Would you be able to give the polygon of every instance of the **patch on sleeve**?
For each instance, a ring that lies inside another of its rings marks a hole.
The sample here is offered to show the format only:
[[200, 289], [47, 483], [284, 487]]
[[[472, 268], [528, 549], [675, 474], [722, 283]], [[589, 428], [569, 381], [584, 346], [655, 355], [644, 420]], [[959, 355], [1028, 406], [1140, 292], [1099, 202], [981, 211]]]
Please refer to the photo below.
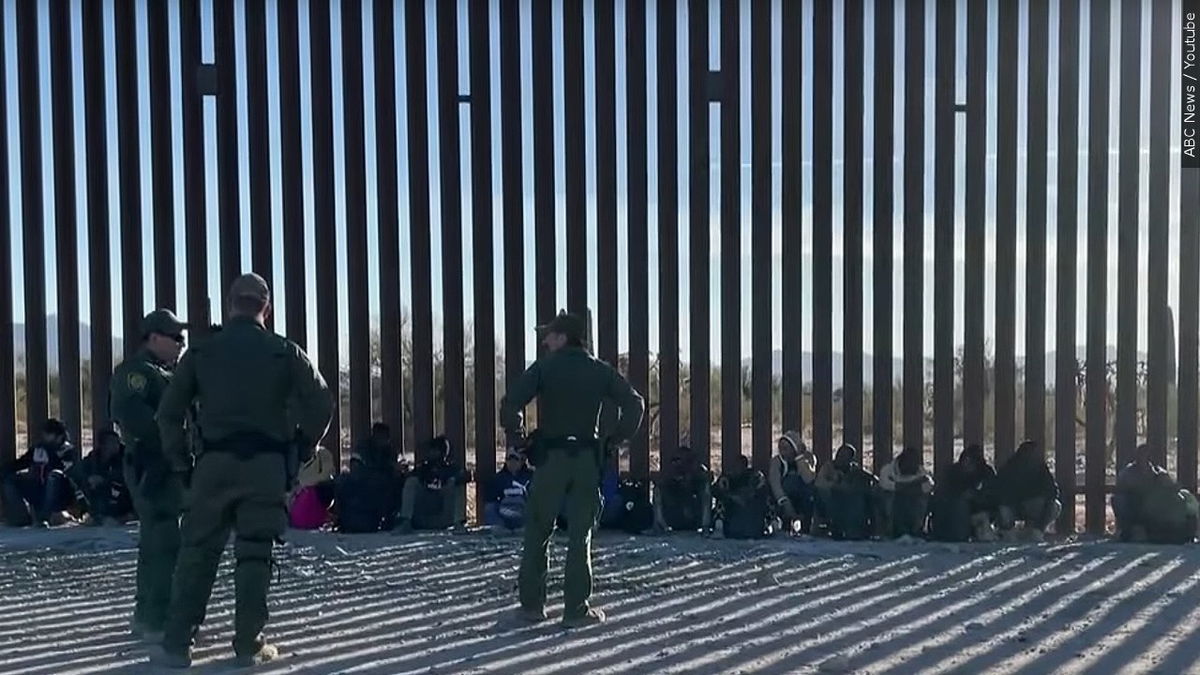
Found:
[[147, 379], [142, 373], [136, 372], [128, 374], [127, 381], [128, 387], [132, 391], [140, 394], [144, 392], [147, 384]]

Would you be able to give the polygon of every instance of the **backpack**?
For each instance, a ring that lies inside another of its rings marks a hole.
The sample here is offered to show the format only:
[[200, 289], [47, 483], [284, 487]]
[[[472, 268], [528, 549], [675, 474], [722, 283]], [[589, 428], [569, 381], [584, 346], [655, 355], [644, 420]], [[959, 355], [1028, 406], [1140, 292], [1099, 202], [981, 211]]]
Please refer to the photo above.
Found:
[[315, 486], [308, 486], [298, 490], [292, 502], [289, 512], [290, 527], [297, 529], [313, 530], [318, 529], [327, 522], [329, 515], [326, 505], [322, 501]]
[[604, 506], [601, 524], [607, 528], [621, 530], [631, 534], [638, 534], [653, 527], [653, 509], [650, 502], [648, 487], [643, 481], [632, 479], [624, 479], [619, 482], [615, 493]]

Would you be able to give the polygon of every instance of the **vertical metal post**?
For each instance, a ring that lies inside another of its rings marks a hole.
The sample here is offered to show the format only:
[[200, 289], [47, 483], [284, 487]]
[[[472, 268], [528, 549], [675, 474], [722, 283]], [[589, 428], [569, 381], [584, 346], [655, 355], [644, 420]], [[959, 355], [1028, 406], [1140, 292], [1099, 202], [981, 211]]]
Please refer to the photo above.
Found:
[[[1106, 513], [1104, 486], [1106, 479], [1106, 410], [1108, 398], [1106, 319], [1107, 315], [1107, 265], [1088, 264], [1087, 284], [1086, 453], [1086, 527], [1089, 532], [1102, 533], [1105, 527]], [[1088, 261], [1107, 261], [1108, 214], [1109, 94], [1109, 50], [1101, 47], [1110, 44], [1111, 16], [1109, 0], [1093, 0], [1090, 7], [1089, 42], [1097, 47], [1091, 50], [1089, 93], [1090, 106], [1088, 146], [1088, 255]]]
[[[647, 17], [645, 0], [630, 0], [626, 6], [626, 112], [628, 246], [630, 263], [628, 267], [629, 309], [629, 379], [634, 388], [649, 400], [649, 290], [648, 209], [648, 169], [646, 45]], [[650, 472], [649, 439], [649, 419], [630, 442], [630, 471], [636, 478], [647, 479]]]
[[894, 209], [893, 185], [894, 167], [894, 77], [895, 9], [891, 0], [877, 0], [875, 12], [874, 60], [874, 86], [873, 208], [873, 243], [874, 247], [873, 314], [874, 331], [873, 342], [873, 469], [876, 473], [891, 460], [893, 452], [893, 430], [892, 415], [893, 393], [893, 314], [892, 306]]
[[80, 364], [79, 295], [75, 177], [76, 162], [74, 138], [74, 90], [72, 74], [71, 8], [68, 3], [50, 3], [49, 10], [50, 63], [53, 103], [51, 113], [54, 141], [54, 162], [57, 293], [59, 358], [58, 369], [59, 383], [60, 417], [77, 443], [82, 439]]

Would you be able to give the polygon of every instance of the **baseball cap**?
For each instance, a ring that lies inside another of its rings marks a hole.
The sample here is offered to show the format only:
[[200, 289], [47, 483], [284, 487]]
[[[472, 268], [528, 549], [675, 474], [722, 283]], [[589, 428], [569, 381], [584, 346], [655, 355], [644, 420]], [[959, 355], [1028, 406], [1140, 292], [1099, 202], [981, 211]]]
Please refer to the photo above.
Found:
[[271, 298], [270, 289], [265, 279], [256, 273], [246, 273], [236, 278], [231, 285], [229, 293], [229, 298], [245, 297], [252, 298], [268, 304]]
[[144, 337], [154, 333], [171, 336], [179, 336], [188, 326], [183, 322], [169, 309], [157, 309], [144, 317], [141, 324], [141, 330]]
[[569, 338], [581, 341], [585, 338], [586, 329], [585, 322], [579, 316], [561, 311], [553, 320], [546, 324], [537, 327], [538, 333], [543, 335], [549, 333], [558, 333], [564, 335]]

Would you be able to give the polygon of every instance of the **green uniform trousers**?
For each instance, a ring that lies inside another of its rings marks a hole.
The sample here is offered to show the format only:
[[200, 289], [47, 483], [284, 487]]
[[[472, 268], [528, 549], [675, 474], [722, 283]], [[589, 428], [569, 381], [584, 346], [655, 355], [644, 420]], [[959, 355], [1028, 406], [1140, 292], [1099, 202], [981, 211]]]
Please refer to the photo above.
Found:
[[565, 499], [569, 541], [565, 569], [564, 592], [564, 618], [576, 617], [586, 613], [593, 586], [591, 559], [591, 537], [600, 506], [599, 469], [595, 450], [583, 448], [575, 450], [550, 449], [545, 461], [537, 467], [530, 491], [524, 537], [524, 547], [519, 576], [519, 596], [522, 607], [534, 610], [543, 609], [546, 603], [547, 565], [549, 541]]
[[211, 452], [200, 457], [193, 472], [182, 527], [182, 541], [163, 647], [180, 652], [190, 644], [194, 632], [203, 621], [220, 559], [232, 529], [235, 536], [235, 591], [234, 650], [239, 655], [253, 654], [261, 644], [261, 632], [268, 619], [267, 601], [274, 541], [285, 532], [287, 517], [285, 495], [285, 458], [279, 453], [264, 453], [242, 458], [232, 453]]
[[172, 579], [180, 546], [179, 518], [182, 505], [182, 487], [177, 477], [170, 475], [163, 467], [148, 474], [134, 465], [131, 458], [127, 455], [123, 471], [139, 521], [134, 621], [150, 631], [163, 630], [171, 595]]

